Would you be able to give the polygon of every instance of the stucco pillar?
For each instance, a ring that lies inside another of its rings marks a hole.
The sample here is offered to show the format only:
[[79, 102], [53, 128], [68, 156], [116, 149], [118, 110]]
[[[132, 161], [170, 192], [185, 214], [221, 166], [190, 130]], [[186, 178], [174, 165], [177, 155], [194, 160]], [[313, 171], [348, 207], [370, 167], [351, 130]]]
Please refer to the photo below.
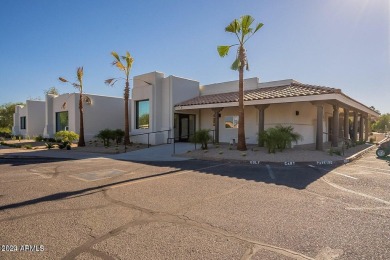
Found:
[[323, 150], [323, 113], [324, 111], [323, 104], [317, 104], [317, 118], [316, 137], [316, 150]]
[[333, 127], [331, 139], [332, 141], [332, 147], [336, 147], [338, 146], [339, 130], [340, 132], [339, 125], [339, 106], [340, 105], [336, 104], [334, 105], [333, 106]]
[[355, 143], [357, 140], [357, 136], [358, 130], [357, 132], [358, 126], [358, 112], [356, 111], [354, 111], [353, 124], [353, 138], [351, 138]]
[[360, 127], [359, 132], [359, 140], [361, 143], [364, 139], [363, 134], [364, 136], [363, 132], [364, 134], [364, 119], [363, 114], [360, 114], [360, 125], [359, 129]]
[[[259, 113], [258, 117], [259, 121], [258, 126], [258, 133], [259, 137], [264, 131], [265, 112], [264, 114], [265, 110], [265, 109], [269, 107], [268, 103], [267, 105], [256, 105], [255, 108], [258, 109]], [[264, 145], [264, 141], [259, 138], [258, 146], [263, 147]]]
[[365, 117], [365, 137], [364, 139], [367, 143], [369, 136], [369, 131], [370, 133], [369, 126], [369, 118], [367, 114]]
[[23, 107], [19, 105], [16, 105], [15, 108], [15, 113], [13, 115], [13, 126], [12, 131], [13, 135], [19, 135], [20, 133], [20, 109]]
[[53, 136], [55, 132], [55, 123], [53, 119], [54, 117], [54, 112], [53, 107], [54, 99], [55, 95], [49, 94], [46, 95], [45, 114], [45, 126], [43, 136], [46, 137], [53, 137]]
[[215, 123], [214, 128], [214, 132], [215, 134], [214, 136], [215, 140], [214, 138], [215, 143], [219, 143], [219, 114], [222, 110], [224, 108], [213, 108], [212, 110], [214, 113]]
[[348, 108], [344, 108], [344, 139], [347, 140], [349, 139], [349, 110]]

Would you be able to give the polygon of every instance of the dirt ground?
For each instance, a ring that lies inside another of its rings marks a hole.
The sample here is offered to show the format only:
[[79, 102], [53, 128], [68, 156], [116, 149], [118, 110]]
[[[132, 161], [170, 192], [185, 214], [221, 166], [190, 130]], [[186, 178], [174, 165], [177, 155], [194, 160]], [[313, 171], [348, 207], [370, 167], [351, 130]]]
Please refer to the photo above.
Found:
[[[147, 148], [147, 144], [132, 144], [125, 147], [123, 144], [116, 145], [116, 144], [111, 142], [109, 147], [105, 147], [101, 142], [97, 141], [98, 142], [86, 142], [86, 147], [78, 147], [77, 143], [72, 143], [71, 148], [73, 150], [85, 152], [97, 153], [112, 154], [122, 153]], [[38, 142], [34, 140], [29, 140], [23, 139], [21, 140], [7, 140], [3, 142], [13, 145], [20, 145], [20, 149], [35, 150], [47, 150], [46, 144], [47, 142]], [[51, 143], [55, 146], [51, 149], [59, 149], [57, 143]]]

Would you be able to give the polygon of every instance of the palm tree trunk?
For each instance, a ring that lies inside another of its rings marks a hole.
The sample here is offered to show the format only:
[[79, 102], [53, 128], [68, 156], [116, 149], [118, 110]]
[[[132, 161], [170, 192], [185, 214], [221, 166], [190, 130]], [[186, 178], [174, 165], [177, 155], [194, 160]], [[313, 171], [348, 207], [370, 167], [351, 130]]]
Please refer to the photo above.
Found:
[[128, 105], [129, 97], [129, 83], [130, 82], [126, 81], [126, 85], [124, 93], [125, 109], [125, 129], [124, 144], [126, 145], [130, 145], [130, 140], [129, 131], [130, 133], [129, 124], [129, 113], [128, 115], [129, 108], [128, 110], [129, 104]]
[[82, 103], [83, 96], [81, 92], [80, 94], [79, 106], [80, 116], [80, 129], [78, 145], [80, 147], [84, 147], [85, 145], [84, 132], [83, 115], [83, 101]]
[[244, 109], [244, 82], [243, 82], [245, 62], [246, 61], [245, 54], [245, 50], [242, 45], [241, 45], [239, 49], [239, 58], [240, 62], [239, 71], [239, 109], [238, 107], [239, 113], [238, 138], [237, 146], [237, 150], [243, 151], [247, 151], [245, 136], [245, 130]]

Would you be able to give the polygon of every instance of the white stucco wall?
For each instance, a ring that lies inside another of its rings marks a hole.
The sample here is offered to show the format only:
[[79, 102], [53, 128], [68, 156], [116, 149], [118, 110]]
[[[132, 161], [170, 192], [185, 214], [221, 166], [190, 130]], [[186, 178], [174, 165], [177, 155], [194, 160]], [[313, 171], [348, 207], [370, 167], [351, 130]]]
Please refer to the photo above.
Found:
[[[161, 124], [161, 118], [158, 118], [157, 113], [162, 110], [162, 79], [164, 78], [164, 74], [159, 72], [153, 72], [145, 74], [134, 77], [133, 82], [132, 96], [131, 109], [131, 135], [139, 135], [137, 136], [131, 137], [133, 142], [144, 143], [148, 143], [148, 136], [145, 134], [148, 133], [158, 131], [158, 125]], [[136, 129], [136, 102], [142, 100], [149, 100], [149, 129]], [[156, 143], [156, 135], [154, 134], [149, 136], [151, 145]]]
[[[237, 79], [236, 81], [232, 81], [205, 85], [200, 86], [200, 95], [206, 95], [224, 93], [230, 92], [234, 92], [238, 91], [239, 85], [239, 83]], [[259, 84], [259, 80], [256, 76], [255, 78], [244, 79], [244, 90], [257, 89]]]
[[53, 98], [53, 106], [52, 111], [49, 111], [49, 117], [51, 118], [52, 122], [52, 132], [53, 134], [49, 137], [53, 137], [56, 132], [56, 113], [59, 112], [63, 112], [68, 111], [68, 129], [69, 131], [73, 131], [77, 133], [79, 133], [79, 128], [77, 124], [76, 125], [76, 121], [78, 118], [78, 109], [76, 111], [76, 108], [78, 108], [78, 103], [76, 101], [76, 96], [79, 94], [73, 93], [66, 93], [60, 95]]
[[20, 112], [23, 108], [23, 106], [21, 105], [16, 105], [15, 108], [15, 113], [13, 115], [13, 121], [12, 134], [15, 135], [20, 135]]
[[[316, 129], [316, 122], [317, 112], [316, 107], [309, 102], [303, 102], [301, 103], [296, 103], [274, 104], [270, 105], [265, 111], [265, 129], [276, 126], [277, 124], [288, 125], [294, 127], [294, 130], [302, 135], [304, 139], [297, 144], [306, 144], [315, 143]], [[258, 110], [253, 106], [245, 106], [245, 126], [246, 140], [248, 144], [257, 144], [258, 122]], [[219, 118], [220, 132], [219, 136], [220, 142], [229, 142], [234, 138], [237, 142], [238, 132], [238, 128], [225, 128], [225, 116], [238, 116], [238, 107], [229, 107], [223, 109], [221, 112], [221, 117]], [[211, 109], [202, 109], [200, 119], [201, 117], [200, 127], [203, 129], [214, 129], [213, 122], [213, 113]], [[327, 118], [332, 113], [332, 107], [326, 105], [324, 109], [324, 131], [325, 133], [328, 126], [327, 122]], [[326, 136], [324, 133], [324, 141], [326, 141]], [[297, 110], [300, 115], [295, 115]]]
[[43, 133], [44, 128], [45, 124], [45, 101], [39, 101], [27, 100], [26, 103], [27, 113], [26, 126], [27, 130], [26, 135], [27, 135], [31, 138], [35, 136], [42, 135]]
[[[166, 143], [168, 136], [168, 130], [171, 130], [171, 135], [168, 137], [173, 137], [174, 119], [173, 121], [174, 113], [173, 105], [177, 103], [194, 97], [199, 95], [199, 82], [193, 80], [172, 76], [164, 77], [164, 74], [159, 72], [154, 72], [143, 75], [140, 75], [134, 78], [134, 85], [132, 95], [133, 99], [132, 104], [132, 121], [131, 134], [135, 135], [144, 133], [148, 133], [160, 131], [165, 131], [158, 133], [150, 134], [149, 140], [152, 145]], [[149, 112], [150, 124], [149, 129], [136, 129], [136, 102], [142, 100], [149, 100]], [[147, 135], [133, 136], [132, 139], [135, 142], [147, 143]]]
[[26, 136], [27, 135], [27, 125], [26, 127], [26, 129], [21, 129], [20, 120], [20, 118], [25, 116], [26, 118], [26, 124], [27, 124], [28, 120], [27, 115], [27, 107], [25, 106], [19, 105], [15, 107], [14, 121], [13, 134], [16, 135]]
[[[84, 93], [84, 97], [89, 97], [92, 103], [90, 104], [83, 102], [84, 118], [84, 136], [86, 141], [93, 139], [99, 131], [106, 128], [113, 129], [120, 129], [124, 130], [124, 102], [122, 97], [112, 97], [102, 96]], [[79, 134], [80, 123], [79, 108], [78, 109], [79, 101], [79, 93], [66, 93], [52, 98], [53, 100], [52, 111], [49, 112], [49, 117], [52, 122], [50, 127], [52, 133], [48, 136], [53, 137], [56, 131], [56, 113], [61, 112], [68, 111], [68, 123], [69, 131], [73, 131]]]
[[[84, 130], [85, 140], [88, 141], [92, 139], [97, 135], [99, 131], [107, 128], [110, 129], [120, 129], [124, 130], [125, 126], [124, 125], [125, 116], [124, 109], [124, 102], [123, 98], [117, 97], [112, 97], [102, 96], [90, 94], [83, 94], [90, 98], [92, 102], [90, 105], [84, 102], [83, 104], [84, 114]], [[76, 102], [77, 106], [76, 113], [76, 119], [77, 133], [79, 130], [79, 110], [78, 108], [79, 96], [77, 93], [76, 98]]]

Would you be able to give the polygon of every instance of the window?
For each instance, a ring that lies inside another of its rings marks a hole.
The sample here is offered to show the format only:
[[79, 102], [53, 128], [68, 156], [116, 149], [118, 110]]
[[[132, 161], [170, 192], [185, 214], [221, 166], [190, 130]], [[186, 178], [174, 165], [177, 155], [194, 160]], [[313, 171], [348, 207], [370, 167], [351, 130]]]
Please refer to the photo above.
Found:
[[20, 129], [26, 129], [26, 116], [22, 116], [24, 117], [20, 117]]
[[225, 119], [225, 128], [238, 128], [238, 123], [239, 117], [237, 116], [226, 116]]
[[57, 112], [56, 115], [56, 132], [62, 131], [64, 130], [68, 130], [68, 111], [63, 111], [65, 112]]
[[149, 100], [139, 100], [141, 101], [136, 101], [136, 129], [148, 129], [149, 127]]

